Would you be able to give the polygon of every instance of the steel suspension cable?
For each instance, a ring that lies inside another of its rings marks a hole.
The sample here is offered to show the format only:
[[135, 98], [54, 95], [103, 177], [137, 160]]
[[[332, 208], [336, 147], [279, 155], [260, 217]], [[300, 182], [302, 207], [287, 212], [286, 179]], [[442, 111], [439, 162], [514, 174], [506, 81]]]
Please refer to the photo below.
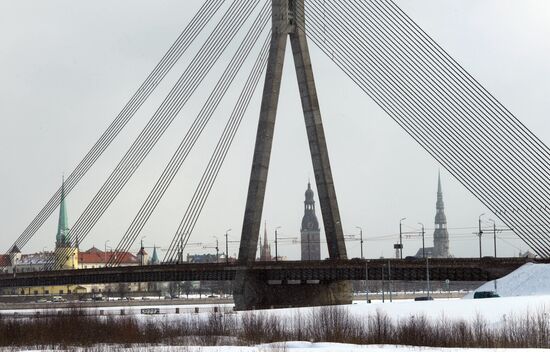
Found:
[[[70, 231], [68, 236], [70, 243], [80, 243], [99, 219], [147, 155], [206, 76], [256, 6], [259, 0], [234, 0], [231, 5], [192, 61], [146, 126], [134, 142], [123, 158], [93, 199]], [[63, 264], [72, 249], [68, 248], [60, 255], [56, 255], [55, 268]]]
[[326, 38], [323, 38], [323, 40], [326, 40]]
[[477, 89], [478, 93], [487, 98], [491, 103], [491, 107], [501, 111], [511, 119], [510, 121], [516, 124], [523, 131], [522, 135], [527, 137], [535, 145], [544, 150], [547, 158], [550, 157], [550, 149], [538, 136], [534, 134], [518, 119], [498, 100], [486, 89], [466, 70], [436, 42], [409, 16], [398, 6], [392, 0], [385, 0], [385, 8], [392, 11], [396, 16], [400, 18], [403, 24], [408, 28], [412, 29], [417, 35], [436, 55], [440, 55], [450, 67], [454, 67], [456, 71], [460, 73], [465, 80], [473, 84]]
[[[234, 79], [252, 50], [262, 31], [268, 22], [270, 14], [270, 3], [266, 1], [263, 7], [232, 59], [195, 120], [178, 147], [176, 151], [128, 229], [116, 248], [115, 253], [126, 253], [134, 242], [176, 175], [202, 132], [208, 123], [216, 109], [228, 90]], [[112, 257], [108, 264], [111, 265], [119, 265], [122, 259], [120, 256], [118, 258]]]
[[[110, 125], [65, 181], [64, 188], [66, 195], [73, 189], [122, 130], [145, 101], [202, 30], [225, 1], [226, 0], [207, 0], [201, 7], [183, 31], [153, 70]], [[16, 245], [20, 250], [24, 247], [58, 206], [61, 198], [61, 186], [20, 235], [7, 252], [8, 254]]]
[[172, 262], [176, 259], [177, 244], [181, 242], [180, 253], [185, 248], [192, 233], [216, 179], [225, 160], [253, 95], [257, 87], [263, 72], [267, 65], [267, 61], [272, 33], [268, 33], [263, 45], [250, 74], [247, 79], [232, 113], [225, 127], [221, 137], [207, 166], [196, 190], [170, 245], [169, 249], [165, 255], [164, 262]]
[[[318, 41], [322, 43], [326, 40], [326, 39], [327, 38], [322, 38], [322, 39]], [[326, 53], [330, 55], [328, 56], [331, 56], [330, 53], [331, 52]], [[353, 77], [349, 77], [352, 78], [353, 80]], [[356, 83], [358, 83], [357, 80]], [[326, 52], [325, 49], [324, 51]], [[332, 58], [334, 59], [333, 56]], [[349, 71], [348, 74], [349, 76]], [[311, 18], [311, 17], [310, 16], [310, 18]], [[333, 61], [334, 61], [334, 60], [333, 59]], [[345, 70], [344, 69], [344, 71], [345, 71]], [[355, 80], [354, 79], [354, 81], [355, 81]], [[390, 113], [390, 115], [391, 115], [391, 114]], [[437, 158], [436, 157], [436, 159], [437, 159]], [[479, 198], [479, 197], [478, 196], [478, 198]]]
[[545, 207], [541, 206], [538, 208], [543, 209], [547, 209]]
[[326, 12], [326, 11], [325, 10], [325, 12]]

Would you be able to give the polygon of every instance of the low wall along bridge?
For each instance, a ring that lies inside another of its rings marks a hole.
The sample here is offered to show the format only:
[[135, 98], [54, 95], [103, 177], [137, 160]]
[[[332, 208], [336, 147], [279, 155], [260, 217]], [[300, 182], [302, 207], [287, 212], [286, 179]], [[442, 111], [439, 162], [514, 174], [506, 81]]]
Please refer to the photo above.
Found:
[[[74, 188], [124, 128], [166, 75], [215, 17], [219, 19], [172, 89], [72, 227], [58, 233], [56, 250], [44, 271], [0, 275], [0, 287], [97, 283], [208, 280], [232, 280], [236, 309], [282, 306], [328, 305], [351, 302], [351, 280], [380, 279], [389, 267], [394, 280], [426, 280], [427, 273], [425, 259], [379, 260], [348, 259], [308, 44], [310, 40], [397, 124], [532, 249], [542, 261], [550, 258], [549, 211], [550, 149], [391, 0], [328, 2], [321, 0], [205, 0], [202, 5], [177, 39], [101, 137], [8, 250], [8, 254], [22, 249]], [[120, 267], [122, 257], [112, 256], [106, 268], [62, 270], [74, 254], [74, 247], [84, 240], [153, 148], [241, 30], [245, 33], [207, 100], [114, 251], [123, 254], [133, 245], [210, 120], [244, 63], [255, 53], [255, 60], [212, 156], [193, 195], [160, 266]], [[256, 257], [287, 41], [290, 42], [326, 239], [330, 259], [323, 261], [296, 261], [256, 262]], [[264, 76], [262, 99], [237, 263], [182, 264], [181, 252], [188, 243], [253, 95]], [[529, 260], [519, 258], [484, 258], [478, 259], [431, 258], [429, 273], [433, 280], [480, 281], [500, 278]], [[444, 132], [447, 138], [437, 138]]]

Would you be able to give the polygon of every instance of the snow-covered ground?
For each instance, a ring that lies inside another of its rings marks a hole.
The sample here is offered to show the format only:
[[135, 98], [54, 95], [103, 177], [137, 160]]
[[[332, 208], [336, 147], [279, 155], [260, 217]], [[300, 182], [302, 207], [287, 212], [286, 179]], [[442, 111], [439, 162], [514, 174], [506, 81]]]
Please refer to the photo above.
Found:
[[[370, 305], [361, 300], [350, 305], [343, 306], [351, 315], [362, 318], [381, 313], [396, 321], [414, 316], [423, 316], [429, 319], [466, 320], [473, 321], [480, 318], [496, 328], [509, 317], [523, 317], [543, 311], [550, 315], [550, 264], [526, 264], [514, 272], [498, 280], [496, 290], [501, 297], [486, 299], [438, 299], [431, 301], [421, 301], [403, 300], [391, 302], [374, 301]], [[285, 344], [276, 344], [245, 347], [240, 346], [222, 347], [198, 347], [156, 346], [121, 348], [123, 347], [107, 347], [106, 351], [149, 351], [168, 352], [172, 351], [205, 352], [223, 351], [242, 352], [290, 351], [294, 352], [314, 350], [320, 352], [337, 351], [428, 351], [478, 351], [478, 349], [469, 349], [451, 348], [447, 349], [403, 346], [380, 346], [368, 345], [362, 346], [342, 344], [297, 342], [289, 342]], [[141, 321], [176, 321], [184, 318], [194, 311], [195, 306], [176, 305], [160, 306], [161, 315], [139, 315], [141, 308], [152, 308], [148, 306], [100, 308], [105, 310], [105, 314], [120, 314], [120, 309], [125, 309], [126, 314], [135, 314]], [[317, 307], [267, 310], [262, 313], [278, 316], [282, 320], [298, 316], [305, 316], [323, 308]], [[215, 307], [200, 305], [197, 317], [206, 317]], [[490, 291], [495, 290], [494, 282], [487, 282], [476, 291]], [[242, 312], [232, 312], [232, 305], [224, 305], [219, 308], [221, 312], [240, 315]], [[499, 351], [512, 351], [512, 349], [500, 349]], [[176, 308], [180, 308], [180, 314], [176, 314]], [[466, 297], [473, 298], [473, 292]], [[16, 312], [3, 311], [12, 314]]]
[[[502, 297], [527, 296], [550, 295], [550, 264], [541, 264], [527, 263], [511, 273], [497, 280], [488, 282], [481, 286], [475, 291], [496, 291]], [[467, 299], [473, 298], [474, 291], [463, 297]]]

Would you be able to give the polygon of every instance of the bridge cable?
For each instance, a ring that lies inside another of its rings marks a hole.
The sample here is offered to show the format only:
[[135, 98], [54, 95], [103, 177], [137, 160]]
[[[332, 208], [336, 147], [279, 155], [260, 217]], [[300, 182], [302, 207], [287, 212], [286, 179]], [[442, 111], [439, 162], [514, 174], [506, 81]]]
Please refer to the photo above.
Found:
[[[515, 129], [514, 133], [510, 134], [508, 139], [505, 137], [501, 139], [505, 141], [509, 140], [522, 142], [525, 138], [521, 138], [522, 136], [522, 131], [509, 124], [508, 125], [511, 129]], [[544, 161], [548, 161], [544, 154], [544, 150], [540, 150], [541, 148], [534, 147], [539, 151], [531, 149], [531, 155], [535, 155], [535, 165], [539, 160]], [[544, 196], [548, 194], [548, 187], [541, 193], [537, 192], [539, 204], [542, 198], [542, 203], [548, 197]], [[539, 164], [529, 169], [536, 172], [540, 169], [544, 171], [548, 171], [548, 166]], [[541, 178], [539, 175], [528, 175], [525, 182], [536, 180], [541, 182]], [[506, 121], [506, 119], [501, 117], [499, 114], [498, 117], [494, 115], [497, 120], [495, 125], [498, 127], [498, 123], [502, 121]], [[524, 127], [519, 120], [512, 116], [512, 123], [517, 121], [520, 125], [520, 127]], [[542, 179], [546, 187], [548, 183], [544, 181], [548, 178], [543, 174]], [[528, 131], [530, 136], [536, 141], [538, 141], [537, 137]], [[515, 149], [515, 150], [519, 149], [520, 153], [522, 147], [526, 145], [524, 144]], [[484, 105], [482, 102], [482, 106], [491, 105], [486, 103]], [[541, 204], [540, 208], [542, 209], [545, 207]], [[546, 226], [548, 229], [548, 221], [546, 221]], [[514, 138], [519, 134], [520, 138]], [[509, 181], [507, 180], [504, 182], [509, 183]], [[548, 248], [548, 245], [545, 246]]]
[[[326, 38], [323, 38], [322, 41], [326, 41]], [[309, 16], [308, 19], [311, 20], [311, 16]], [[325, 14], [327, 11], [324, 11]], [[330, 53], [329, 56], [331, 56]]]
[[163, 262], [180, 262], [182, 258], [176, 260], [177, 252], [182, 254], [184, 249], [187, 244], [210, 193], [221, 168], [226, 158], [233, 141], [259, 82], [266, 67], [269, 51], [271, 39], [271, 31], [264, 42], [261, 50], [240, 94], [240, 95], [209, 162], [207, 166], [176, 232], [168, 250], [164, 258]]
[[[99, 219], [147, 155], [206, 76], [256, 6], [259, 0], [234, 0], [231, 5], [205, 42], [195, 57], [130, 148], [69, 232], [69, 243], [80, 243]], [[57, 255], [53, 269], [61, 266], [70, 256], [71, 248], [67, 248]]]
[[[73, 189], [121, 131], [182, 55], [226, 0], [207, 0], [201, 7], [179, 36], [131, 98], [107, 129], [70, 174], [65, 181], [64, 190], [67, 195]], [[61, 198], [61, 186], [20, 235], [7, 252], [8, 254], [16, 245], [20, 250], [24, 247], [53, 212], [59, 206]]]
[[[236, 33], [246, 18], [258, 2], [235, 0], [225, 14], [201, 48], [199, 52], [166, 98], [115, 169], [75, 224], [69, 233], [70, 242], [80, 243], [82, 238], [86, 236], [129, 179], [146, 156], [202, 81]], [[57, 254], [57, 261], [56, 266], [62, 265], [66, 257], [70, 255], [71, 249], [67, 248], [61, 255]]]
[[117, 258], [116, 253], [125, 254], [133, 244], [176, 175], [193, 147], [231, 85], [253, 48], [258, 38], [268, 22], [270, 17], [271, 3], [266, 1], [262, 9], [224, 72], [201, 110], [178, 147], [176, 151], [136, 216], [115, 250], [115, 256], [111, 256], [108, 265], [120, 265], [123, 258], [120, 254]]

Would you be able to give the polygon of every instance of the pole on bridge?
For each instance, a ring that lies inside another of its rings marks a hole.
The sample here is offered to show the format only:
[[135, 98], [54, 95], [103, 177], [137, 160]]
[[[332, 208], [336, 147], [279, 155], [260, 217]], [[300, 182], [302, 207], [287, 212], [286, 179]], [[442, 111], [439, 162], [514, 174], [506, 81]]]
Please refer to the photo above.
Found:
[[382, 301], [384, 304], [385, 300], [385, 282], [384, 278], [385, 264], [382, 264], [381, 276], [382, 284]]
[[406, 218], [405, 216], [405, 218], [401, 218], [399, 222], [399, 247], [400, 259], [403, 259], [403, 252], [402, 235], [402, 221], [407, 219]]
[[429, 260], [427, 256], [426, 259], [426, 269], [427, 287], [427, 296], [430, 297], [430, 284], [429, 267]]
[[367, 305], [369, 302], [369, 290], [368, 285], [369, 281], [368, 268], [368, 260], [366, 260], [365, 263], [365, 272], [366, 270], [365, 278], [365, 282], [366, 300]]
[[280, 226], [279, 226], [275, 228], [275, 261], [278, 261], [278, 229], [282, 227]]
[[229, 240], [228, 242], [228, 234], [231, 230], [232, 229], [227, 229], [229, 230], [226, 230], [225, 234], [226, 244], [225, 242], [226, 246], [226, 263], [229, 263], [229, 259], [228, 244]]
[[364, 244], [363, 237], [363, 232], [362, 227], [358, 226], [355, 227], [360, 230], [360, 258], [362, 259], [364, 258], [363, 247], [363, 242]]
[[493, 219], [489, 219], [493, 224], [493, 231], [494, 249], [494, 256], [496, 259], [497, 255], [497, 251], [496, 236], [496, 223]]
[[391, 275], [391, 263], [389, 259], [388, 261], [388, 272], [389, 290], [390, 304], [392, 301], [392, 297], [393, 285]]
[[422, 254], [423, 258], [426, 258], [425, 251], [425, 229], [423, 223], [419, 223], [421, 226], [422, 244]]
[[481, 217], [486, 214], [484, 213], [483, 213], [479, 215], [478, 220], [478, 227], [479, 245], [479, 254], [480, 260], [482, 257], [482, 242], [481, 240], [483, 232], [482, 230], [481, 223], [482, 222]]

